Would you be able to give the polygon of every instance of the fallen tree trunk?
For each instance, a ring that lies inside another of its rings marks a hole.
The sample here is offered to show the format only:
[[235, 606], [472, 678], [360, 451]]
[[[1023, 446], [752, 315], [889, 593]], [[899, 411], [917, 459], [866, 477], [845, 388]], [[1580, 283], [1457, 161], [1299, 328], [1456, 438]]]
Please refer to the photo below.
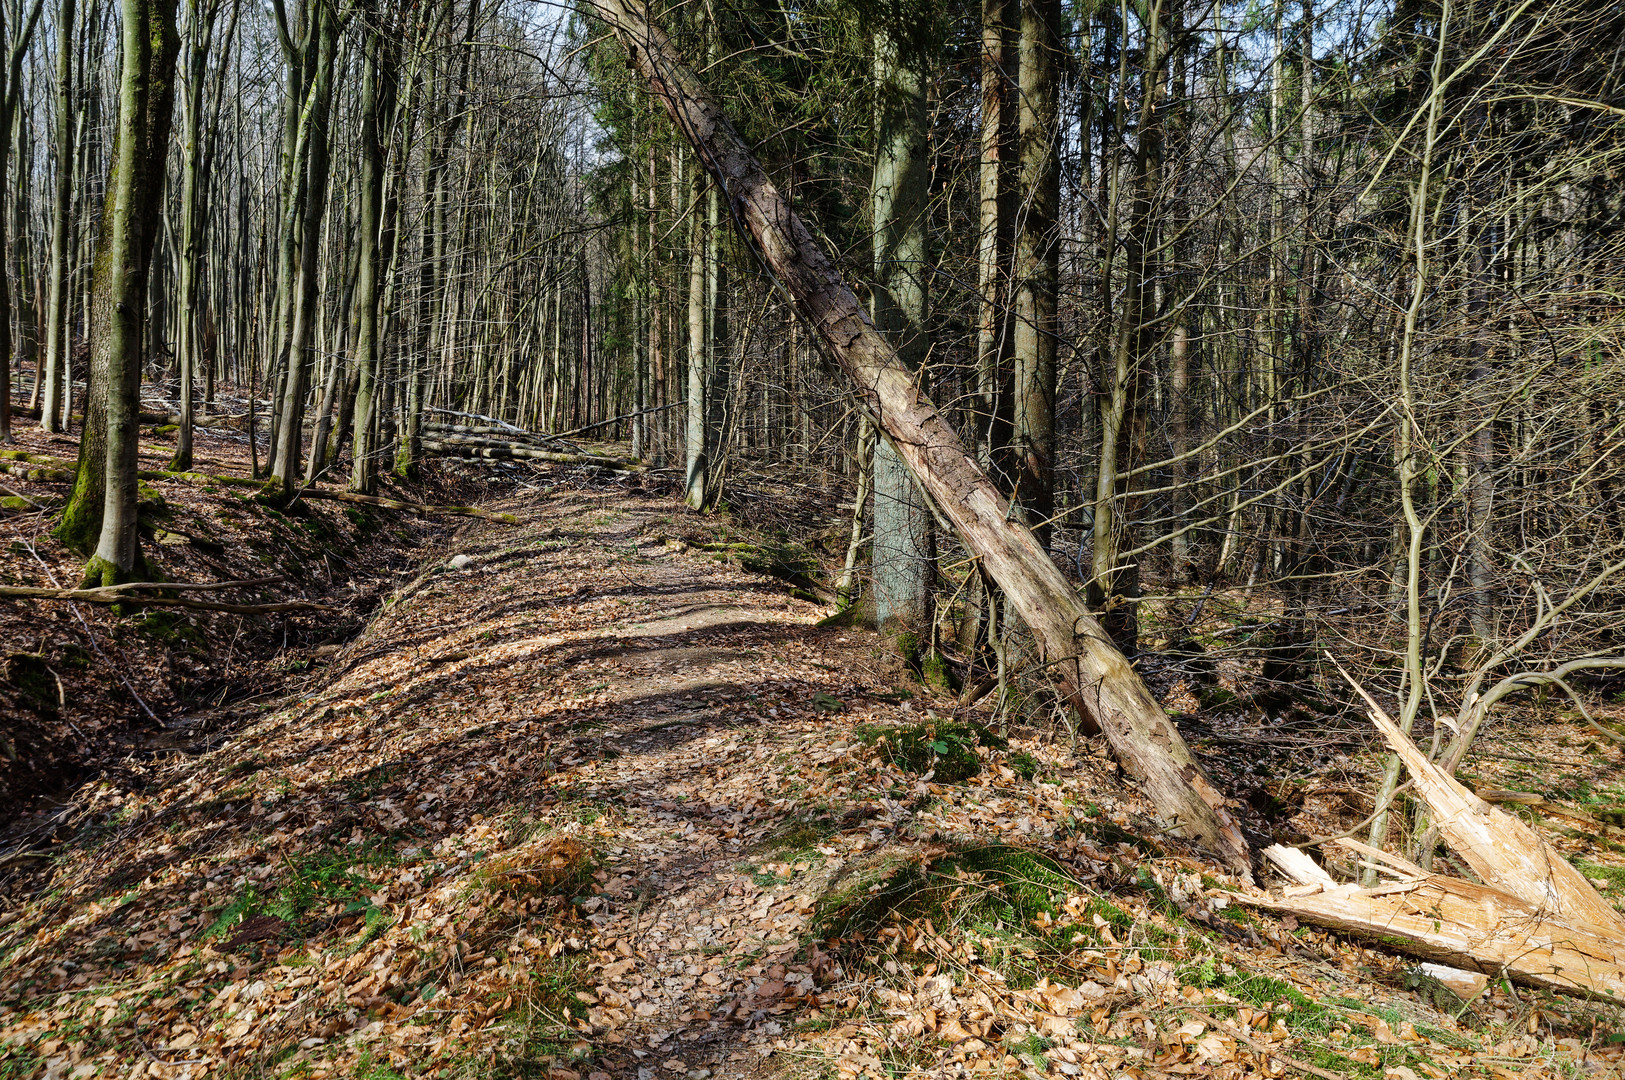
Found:
[[[1233, 898], [1247, 906], [1291, 914], [1298, 919], [1382, 942], [1420, 958], [1560, 992], [1590, 992], [1620, 1000], [1625, 999], [1625, 940], [1591, 925], [1556, 918], [1550, 910], [1498, 889], [1463, 880], [1390, 866], [1383, 868], [1396, 879], [1369, 889], [1337, 883], [1316, 866], [1311, 871], [1274, 847], [1265, 853], [1301, 885], [1278, 897], [1231, 893]], [[1345, 845], [1370, 859], [1375, 854], [1363, 845]], [[1314, 867], [1313, 863], [1295, 849], [1286, 849]]]
[[85, 589], [0, 586], [0, 598], [89, 602], [101, 604], [130, 603], [145, 606], [176, 607], [244, 614], [259, 614], [293, 611], [334, 611], [334, 606], [300, 600], [253, 604], [238, 604], [226, 602], [197, 600], [186, 597], [145, 595], [151, 592], [209, 592], [276, 584], [285, 580], [281, 575], [258, 579], [213, 583], [141, 582]]
[[72, 483], [75, 475], [71, 469], [48, 467], [23, 462], [0, 460], [0, 472], [24, 480], [47, 483]]
[[1121, 763], [1175, 829], [1212, 847], [1238, 872], [1250, 871], [1249, 847], [1222, 797], [1197, 764], [1184, 741], [1127, 660], [1114, 646], [1029, 529], [1013, 518], [1009, 498], [995, 487], [871, 321], [820, 245], [785, 200], [695, 74], [681, 60], [663, 32], [651, 24], [641, 0], [598, 0], [598, 11], [628, 51], [630, 61], [662, 103], [726, 197], [731, 215], [755, 246], [820, 346], [852, 378], [875, 421], [929, 496], [1033, 632], [1044, 657], [1074, 708], [1104, 732]]
[[[426, 431], [423, 436], [445, 446], [459, 448], [485, 448], [529, 450], [546, 448], [531, 441], [497, 437], [490, 435], [472, 435], [456, 433]], [[553, 449], [546, 452], [576, 454], [584, 452], [566, 447]]]
[[642, 468], [638, 463], [600, 455], [566, 453], [536, 449], [517, 445], [502, 447], [472, 445], [451, 440], [424, 438], [421, 443], [423, 450], [434, 453], [449, 453], [469, 458], [538, 460], [561, 464], [587, 465], [624, 471]]
[[216, 485], [230, 487], [258, 488], [264, 486], [264, 481], [252, 478], [203, 473], [191, 471], [142, 470], [138, 472], [139, 479], [166, 481], [176, 481], [199, 485]]
[[530, 445], [552, 441], [558, 441], [557, 437], [528, 432], [511, 430], [493, 425], [462, 425], [427, 421], [422, 424], [422, 430], [444, 436], [452, 436], [462, 438], [485, 438], [504, 443], [514, 443]]

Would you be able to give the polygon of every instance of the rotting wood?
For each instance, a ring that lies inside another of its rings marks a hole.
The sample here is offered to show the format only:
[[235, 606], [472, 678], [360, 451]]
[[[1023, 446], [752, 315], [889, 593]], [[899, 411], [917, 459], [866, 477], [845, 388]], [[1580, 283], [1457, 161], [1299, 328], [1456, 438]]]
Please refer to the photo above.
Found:
[[[1393, 879], [1368, 890], [1352, 884], [1328, 884], [1329, 877], [1316, 866], [1315, 871], [1289, 873], [1300, 885], [1279, 897], [1237, 893], [1225, 894], [1246, 906], [1290, 914], [1304, 921], [1375, 940], [1422, 959], [1561, 992], [1587, 992], [1625, 1000], [1625, 939], [1554, 917], [1549, 910], [1492, 887], [1440, 875], [1402, 876], [1394, 869], [1385, 870]], [[1365, 845], [1348, 844], [1349, 850], [1360, 851]], [[1275, 861], [1272, 848], [1265, 855]]]
[[1175, 727], [1027, 527], [1015, 519], [1009, 496], [996, 488], [875, 326], [826, 253], [775, 186], [696, 75], [682, 60], [637, 0], [600, 0], [596, 9], [628, 51], [629, 59], [667, 110], [725, 196], [734, 223], [747, 234], [821, 348], [854, 380], [863, 402], [907, 466], [1034, 633], [1044, 659], [1079, 715], [1100, 726], [1123, 765], [1174, 829], [1213, 848], [1237, 872], [1250, 873], [1250, 849], [1221, 794], [1202, 771]]
[[1487, 885], [1519, 898], [1554, 918], [1592, 927], [1625, 943], [1625, 920], [1581, 874], [1524, 822], [1484, 801], [1427, 758], [1364, 689], [1348, 679], [1367, 704], [1372, 721], [1410, 771], [1418, 795], [1426, 803], [1443, 838]]

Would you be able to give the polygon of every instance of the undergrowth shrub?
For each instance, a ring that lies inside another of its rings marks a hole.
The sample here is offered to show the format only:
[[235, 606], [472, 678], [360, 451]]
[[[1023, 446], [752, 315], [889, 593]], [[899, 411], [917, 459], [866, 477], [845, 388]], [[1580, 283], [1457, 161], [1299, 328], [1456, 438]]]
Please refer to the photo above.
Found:
[[1004, 749], [1008, 742], [989, 729], [973, 722], [948, 721], [933, 718], [918, 724], [898, 727], [875, 726], [860, 730], [859, 735], [869, 745], [877, 746], [885, 759], [896, 768], [916, 774], [932, 773], [935, 780], [942, 783], [956, 783], [980, 774], [984, 765], [976, 748]]

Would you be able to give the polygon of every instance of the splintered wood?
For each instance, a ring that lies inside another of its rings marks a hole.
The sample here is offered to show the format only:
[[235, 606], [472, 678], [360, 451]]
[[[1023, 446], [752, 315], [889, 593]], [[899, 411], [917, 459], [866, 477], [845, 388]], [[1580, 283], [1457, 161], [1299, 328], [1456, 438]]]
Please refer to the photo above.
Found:
[[1528, 826], [1476, 796], [1424, 756], [1368, 696], [1373, 721], [1410, 770], [1419, 796], [1427, 803], [1442, 836], [1486, 884], [1430, 873], [1400, 858], [1348, 839], [1335, 841], [1386, 880], [1371, 888], [1338, 883], [1301, 850], [1275, 845], [1263, 854], [1296, 884], [1276, 895], [1230, 894], [1245, 905], [1286, 913], [1316, 924], [1377, 939], [1418, 957], [1559, 992], [1588, 992], [1625, 1001], [1625, 921], [1574, 868]]

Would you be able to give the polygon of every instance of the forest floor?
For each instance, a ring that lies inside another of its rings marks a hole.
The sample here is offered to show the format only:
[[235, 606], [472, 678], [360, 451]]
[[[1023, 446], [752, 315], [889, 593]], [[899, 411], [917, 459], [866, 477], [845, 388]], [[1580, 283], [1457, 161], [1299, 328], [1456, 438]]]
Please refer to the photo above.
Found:
[[[973, 713], [915, 680], [870, 631], [820, 624], [832, 610], [748, 566], [750, 546], [777, 542], [723, 516], [701, 516], [637, 480], [529, 468], [489, 488], [488, 508], [513, 513], [517, 523], [404, 524], [402, 516], [362, 517], [354, 536], [316, 538], [360, 562], [386, 558], [359, 530], [400, 530], [415, 572], [368, 576], [351, 628], [308, 624], [277, 662], [301, 666], [293, 684], [261, 667], [209, 676], [279, 700], [118, 758], [135, 764], [82, 773], [55, 832], [33, 834], [0, 902], [0, 1077], [491, 1077], [610, 1078], [998, 1076], [1570, 1076], [1617, 1072], [1625, 1050], [1617, 1009], [1498, 985], [1468, 1004], [1407, 976], [1411, 963], [1385, 950], [1241, 910], [1222, 895], [1236, 883], [1165, 835], [1098, 746], [1043, 727], [991, 731], [991, 701]], [[1257, 827], [1312, 835], [1352, 826], [1374, 765], [1370, 741], [1332, 739], [1317, 756], [1240, 714], [1199, 724], [1197, 744], [1227, 783], [1250, 775]], [[1625, 814], [1619, 754], [1560, 717], [1490, 734], [1479, 781], [1539, 791], [1600, 818]], [[1625, 849], [1607, 828], [1553, 837], [1617, 898]], [[243, 543], [268, 543], [262, 508], [208, 493], [172, 531], [229, 527], [217, 515], [240, 514]], [[147, 617], [104, 614], [106, 638], [151, 661], [153, 647], [124, 627]], [[241, 570], [175, 563], [174, 578]]]

